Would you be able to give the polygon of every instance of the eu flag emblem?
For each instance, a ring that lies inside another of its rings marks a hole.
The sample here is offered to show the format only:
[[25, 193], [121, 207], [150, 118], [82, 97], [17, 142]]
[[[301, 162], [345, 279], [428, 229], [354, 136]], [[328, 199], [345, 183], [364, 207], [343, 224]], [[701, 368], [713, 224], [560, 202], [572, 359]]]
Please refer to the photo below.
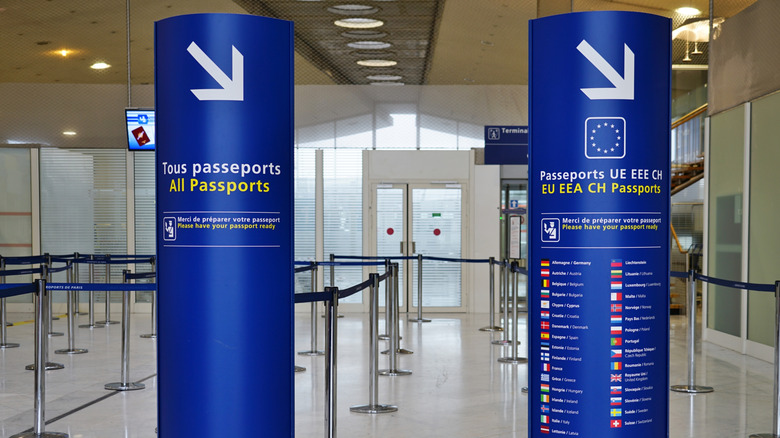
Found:
[[588, 159], [622, 159], [625, 155], [626, 121], [621, 117], [592, 117], [585, 120], [585, 154]]

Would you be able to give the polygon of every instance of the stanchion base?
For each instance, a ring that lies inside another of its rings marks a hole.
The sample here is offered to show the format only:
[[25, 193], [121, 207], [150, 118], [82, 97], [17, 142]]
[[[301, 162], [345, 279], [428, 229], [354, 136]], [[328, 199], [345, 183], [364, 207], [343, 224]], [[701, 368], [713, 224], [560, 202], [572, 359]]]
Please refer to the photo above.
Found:
[[407, 322], [427, 323], [432, 321], [430, 319], [420, 318], [412, 318], [407, 320], [409, 321]]
[[149, 339], [156, 339], [157, 337], [157, 335], [155, 334], [144, 334], [139, 336], [142, 338]]
[[509, 340], [495, 340], [491, 341], [491, 344], [496, 345], [507, 345], [511, 343], [513, 341]]
[[55, 350], [55, 354], [83, 354], [88, 352], [88, 349], [85, 349], [78, 348], [74, 349], [61, 349]]
[[522, 357], [503, 357], [498, 359], [498, 362], [502, 363], [513, 364], [518, 364], [527, 363], [529, 359]]
[[[337, 318], [344, 318], [344, 315], [342, 314], [337, 314]], [[325, 317], [324, 313], [322, 316], [321, 314], [321, 318], [325, 318]]]
[[294, 372], [302, 372], [306, 371], [306, 368], [298, 366], [294, 366]]
[[713, 387], [694, 385], [695, 386], [683, 385], [674, 385], [669, 388], [673, 391], [692, 394], [699, 393], [709, 393], [714, 391]]
[[499, 331], [503, 331], [503, 328], [498, 326], [487, 326], [479, 329], [479, 331], [495, 332]]
[[763, 433], [759, 434], [752, 434], [748, 437], [751, 438], [780, 438], [780, 436], [776, 435], [772, 433]]
[[393, 370], [386, 369], [384, 370], [380, 370], [376, 373], [381, 376], [400, 376], [411, 375], [413, 371], [409, 370], [397, 370], [399, 369]]
[[118, 324], [121, 322], [117, 321], [99, 321], [95, 323], [98, 324], [105, 326], [106, 325], [111, 325]]
[[25, 432], [27, 433], [22, 433], [10, 436], [10, 438], [67, 438], [70, 436], [66, 433], [52, 432], [43, 432], [39, 434], [32, 432]]
[[3, 343], [5, 344], [0, 344], [0, 349], [12, 348], [16, 348], [20, 346], [20, 344], [16, 343]]
[[48, 335], [50, 337], [57, 337], [62, 336], [65, 334], [61, 332], [49, 332]]
[[379, 336], [378, 334], [378, 339], [383, 340], [389, 340], [390, 338], [391, 337], [387, 334], [380, 334]]
[[[397, 355], [398, 354], [412, 354], [415, 352], [402, 348], [400, 348], [396, 350]], [[385, 354], [385, 355], [389, 354], [390, 350], [389, 349], [381, 352], [381, 354]]]
[[103, 328], [106, 326], [102, 324], [83, 324], [78, 326], [80, 328], [87, 328], [91, 329], [98, 328]]
[[[46, 371], [64, 369], [64, 365], [59, 363], [57, 363], [47, 362], [45, 368]], [[30, 364], [30, 365], [25, 366], [25, 370], [34, 371], [35, 371], [35, 367], [36, 368], [34, 364]]]
[[367, 414], [375, 414], [395, 412], [398, 410], [397, 406], [380, 404], [374, 405], [368, 404], [370, 405], [365, 405], [349, 407], [351, 412]]
[[105, 384], [104, 388], [107, 390], [123, 391], [140, 390], [145, 388], [145, 384], [135, 382], [131, 382], [126, 384], [119, 382]]
[[307, 356], [320, 356], [325, 354], [325, 352], [323, 351], [318, 350], [316, 351], [308, 350], [310, 351], [304, 351], [298, 352], [298, 355]]

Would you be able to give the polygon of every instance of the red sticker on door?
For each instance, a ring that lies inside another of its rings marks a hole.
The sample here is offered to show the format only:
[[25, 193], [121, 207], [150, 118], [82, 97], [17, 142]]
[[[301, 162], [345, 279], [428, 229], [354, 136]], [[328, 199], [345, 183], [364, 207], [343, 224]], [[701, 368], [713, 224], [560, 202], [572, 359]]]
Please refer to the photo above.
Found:
[[394, 233], [394, 229], [392, 228], [388, 228], [386, 232], [387, 232], [388, 235], [393, 235]]
[[441, 230], [437, 228], [433, 230], [433, 234], [436, 236], [439, 236], [441, 234]]

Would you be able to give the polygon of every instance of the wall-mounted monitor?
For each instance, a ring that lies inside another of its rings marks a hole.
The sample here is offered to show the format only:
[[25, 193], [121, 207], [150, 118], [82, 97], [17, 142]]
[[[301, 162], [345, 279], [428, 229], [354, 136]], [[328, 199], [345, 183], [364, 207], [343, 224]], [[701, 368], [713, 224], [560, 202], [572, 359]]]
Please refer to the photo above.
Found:
[[126, 122], [126, 131], [129, 150], [134, 151], [150, 150], [154, 151], [156, 146], [155, 133], [155, 111], [152, 109], [125, 108]]

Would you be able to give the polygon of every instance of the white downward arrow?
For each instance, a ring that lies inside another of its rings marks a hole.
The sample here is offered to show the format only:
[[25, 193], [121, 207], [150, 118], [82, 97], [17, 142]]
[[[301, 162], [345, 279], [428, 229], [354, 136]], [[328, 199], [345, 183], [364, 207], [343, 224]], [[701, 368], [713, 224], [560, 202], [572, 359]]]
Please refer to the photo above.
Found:
[[582, 88], [581, 90], [590, 100], [634, 100], [634, 85], [635, 69], [634, 54], [626, 44], [624, 44], [624, 72], [622, 77], [617, 72], [587, 41], [583, 40], [576, 48], [614, 85], [614, 88]]
[[192, 93], [200, 100], [243, 101], [244, 89], [244, 78], [243, 55], [232, 45], [232, 71], [233, 79], [229, 78], [202, 50], [195, 42], [191, 42], [187, 50], [193, 57], [214, 79], [222, 88], [212, 89], [191, 89]]

